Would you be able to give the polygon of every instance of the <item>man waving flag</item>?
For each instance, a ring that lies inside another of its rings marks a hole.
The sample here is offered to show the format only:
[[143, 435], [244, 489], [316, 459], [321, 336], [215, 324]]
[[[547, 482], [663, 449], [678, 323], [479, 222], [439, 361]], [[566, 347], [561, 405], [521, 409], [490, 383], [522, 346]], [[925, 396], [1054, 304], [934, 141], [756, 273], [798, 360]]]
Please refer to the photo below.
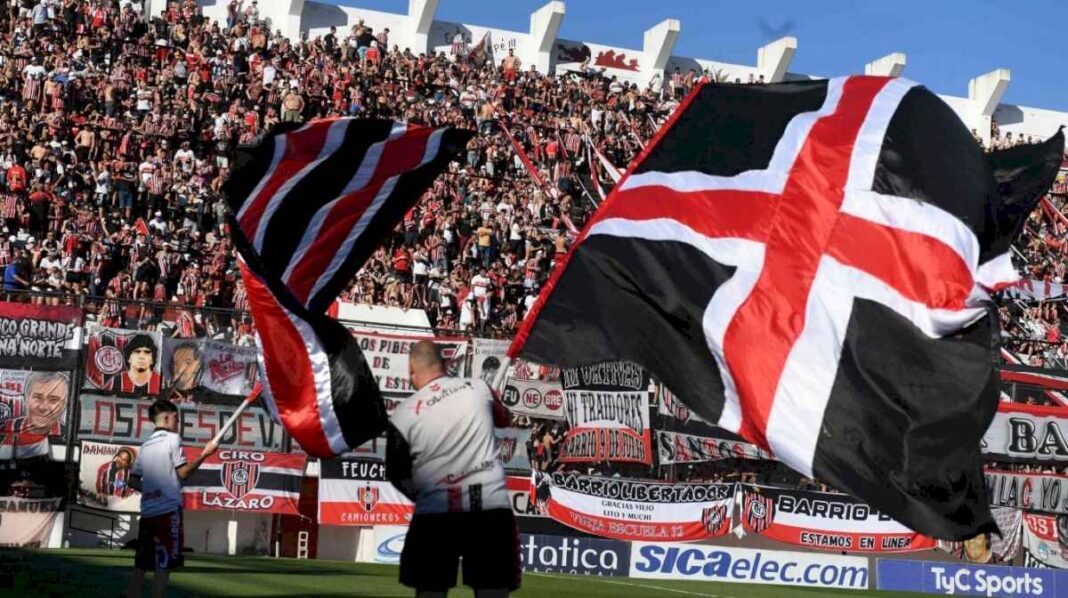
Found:
[[851, 77], [759, 86], [701, 84], [690, 94], [602, 205], [542, 293], [509, 350], [509, 356], [571, 367], [611, 359], [629, 359], [647, 368], [698, 415], [768, 450], [793, 468], [854, 495], [921, 533], [954, 541], [996, 529], [986, 503], [978, 444], [995, 411], [998, 395], [995, 367], [997, 322], [988, 293], [1017, 279], [1007, 251], [1028, 213], [1056, 175], [1064, 142], [1060, 132], [1045, 143], [986, 156], [953, 111], [933, 93], [904, 79]]
[[470, 138], [470, 132], [380, 120], [342, 118], [317, 121], [295, 128], [277, 129], [254, 147], [243, 149], [224, 188], [232, 212], [231, 231], [241, 258], [240, 265], [262, 352], [263, 394], [266, 402], [305, 451], [316, 457], [332, 457], [359, 445], [384, 431], [387, 422], [383, 400], [369, 367], [350, 332], [325, 313], [344, 286]]

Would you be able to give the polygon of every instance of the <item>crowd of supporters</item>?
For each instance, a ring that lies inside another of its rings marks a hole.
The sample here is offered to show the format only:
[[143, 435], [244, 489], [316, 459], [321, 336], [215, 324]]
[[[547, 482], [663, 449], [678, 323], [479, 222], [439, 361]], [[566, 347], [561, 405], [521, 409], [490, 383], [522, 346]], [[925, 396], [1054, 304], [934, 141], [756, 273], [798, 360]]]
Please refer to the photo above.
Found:
[[[345, 115], [394, 118], [431, 125], [452, 125], [479, 131], [465, 153], [433, 186], [342, 294], [344, 300], [426, 310], [436, 328], [483, 334], [509, 334], [520, 321], [574, 233], [609, 188], [619, 169], [636, 155], [689, 88], [710, 74], [671, 72], [643, 89], [584, 66], [564, 75], [544, 75], [523, 64], [511, 51], [495, 60], [486, 47], [474, 48], [460, 40], [438, 55], [417, 54], [391, 43], [389, 29], [376, 31], [361, 22], [348, 29], [291, 41], [261, 22], [256, 2], [234, 1], [224, 23], [204, 18], [194, 0], [172, 2], [161, 19], [147, 20], [140, 3], [129, 0], [17, 0], [0, 12], [0, 262], [5, 292], [37, 291], [40, 301], [69, 301], [71, 296], [95, 298], [101, 320], [117, 326], [152, 327], [162, 318], [162, 309], [119, 309], [123, 300], [242, 310], [247, 307], [226, 229], [227, 207], [219, 192], [232, 164], [234, 150], [283, 120], [303, 122]], [[1001, 311], [1008, 348], [1026, 364], [1068, 366], [1068, 345], [1063, 339], [1068, 313], [1062, 300], [1041, 303], [1005, 301]], [[1067, 247], [1064, 182], [1052, 190], [1047, 206], [1032, 213], [1016, 256], [1027, 278], [1064, 283]], [[990, 148], [1002, 148], [1033, 140], [995, 127]], [[227, 318], [209, 324], [247, 340], [248, 320]]]
[[[676, 103], [675, 95], [643, 90], [591, 71], [553, 78], [526, 68], [510, 52], [497, 67], [492, 60], [479, 60], [461, 44], [454, 54], [418, 55], [389, 43], [389, 32], [358, 25], [350, 30], [293, 42], [265, 28], [254, 3], [235, 3], [225, 24], [204, 19], [193, 0], [173, 3], [162, 19], [146, 20], [135, 1], [45, 1], [13, 3], [0, 26], [0, 189], [4, 234], [0, 252], [5, 291], [32, 291], [214, 307], [246, 307], [226, 229], [227, 206], [219, 193], [239, 144], [250, 142], [279, 121], [305, 121], [340, 116], [385, 117], [432, 125], [452, 124], [482, 133], [406, 218], [394, 237], [377, 252], [342, 297], [353, 301], [425, 309], [439, 328], [506, 333], [516, 326], [569, 239], [611, 181], [607, 162], [626, 165]], [[151, 311], [144, 319], [104, 306], [115, 325], [152, 326]], [[589, 155], [606, 157], [591, 181]]]

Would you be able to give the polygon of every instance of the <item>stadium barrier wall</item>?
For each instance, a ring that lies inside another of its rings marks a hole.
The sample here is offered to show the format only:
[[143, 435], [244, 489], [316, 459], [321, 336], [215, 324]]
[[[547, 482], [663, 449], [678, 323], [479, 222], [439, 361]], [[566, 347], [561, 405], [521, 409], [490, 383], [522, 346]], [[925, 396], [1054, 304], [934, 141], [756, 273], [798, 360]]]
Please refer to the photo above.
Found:
[[1068, 596], [1068, 571], [1062, 570], [1001, 566], [992, 566], [952, 563], [936, 563], [916, 561], [878, 559], [877, 570], [877, 589], [884, 590], [919, 592], [940, 595], [971, 596], [1005, 596], [1015, 598], [1051, 598]]

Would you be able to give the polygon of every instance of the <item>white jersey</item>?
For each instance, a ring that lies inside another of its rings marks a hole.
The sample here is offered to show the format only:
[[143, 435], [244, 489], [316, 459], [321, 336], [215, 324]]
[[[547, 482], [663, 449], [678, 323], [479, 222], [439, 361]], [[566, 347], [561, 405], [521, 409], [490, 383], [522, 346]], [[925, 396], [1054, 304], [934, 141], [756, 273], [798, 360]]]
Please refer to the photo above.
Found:
[[415, 513], [461, 512], [511, 508], [503, 467], [499, 459], [499, 449], [494, 432], [493, 411], [493, 395], [488, 385], [480, 380], [443, 377], [432, 381], [400, 404], [391, 417], [391, 423], [407, 443], [411, 460], [412, 476], [417, 492]]
[[141, 514], [144, 518], [161, 515], [180, 509], [182, 505], [181, 485], [175, 469], [187, 463], [182, 450], [180, 436], [176, 433], [157, 428], [144, 443], [133, 466], [133, 475], [140, 476], [142, 480]]

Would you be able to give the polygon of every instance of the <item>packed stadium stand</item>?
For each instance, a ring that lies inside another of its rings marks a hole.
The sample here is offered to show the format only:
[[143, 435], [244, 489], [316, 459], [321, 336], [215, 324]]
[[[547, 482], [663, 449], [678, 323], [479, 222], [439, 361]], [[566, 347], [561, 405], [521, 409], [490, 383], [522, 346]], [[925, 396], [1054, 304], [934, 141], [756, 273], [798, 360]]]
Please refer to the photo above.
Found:
[[[556, 38], [566, 7], [553, 1], [532, 15], [529, 33], [434, 20], [436, 1], [412, 0], [405, 15], [291, 0], [148, 1], [14, 0], [0, 8], [0, 262], [5, 300], [30, 304], [83, 307], [90, 321], [109, 328], [160, 332], [167, 338], [210, 338], [250, 348], [255, 336], [226, 223], [229, 209], [220, 194], [237, 148], [278, 124], [347, 116], [379, 117], [472, 129], [479, 133], [344, 291], [340, 302], [424, 313], [434, 335], [456, 338], [510, 338], [576, 233], [690, 88], [701, 81], [762, 84], [810, 77], [788, 71], [798, 41], [787, 37], [760, 48], [755, 67], [672, 55], [682, 24], [670, 19], [646, 31], [641, 51]], [[1068, 181], [1062, 176], [1033, 214], [1013, 252], [1024, 283], [999, 295], [1004, 359], [1022, 374], [1006, 382], [1004, 400], [1066, 407], [1062, 370], [1068, 367], [1068, 306], [1064, 286], [1068, 261]], [[946, 97], [985, 148], [996, 149], [1046, 138], [1068, 121], [1068, 114], [998, 103], [1010, 82], [1009, 71], [999, 70], [972, 79], [967, 97]], [[773, 462], [740, 458], [664, 469], [665, 479], [772, 483], [804, 489], [828, 489]], [[536, 469], [559, 470], [552, 448], [562, 440], [563, 424], [516, 415]], [[592, 464], [580, 473], [640, 478], [646, 465]], [[896, 53], [866, 65], [868, 74], [902, 75], [906, 57]], [[204, 540], [204, 550], [223, 548], [225, 540]], [[251, 518], [243, 539], [262, 533]], [[1068, 468], [1049, 466], [1040, 471], [1064, 474]], [[82, 513], [80, 526], [99, 526]], [[1032, 471], [1029, 466], [1006, 464], [1002, 468]]]

